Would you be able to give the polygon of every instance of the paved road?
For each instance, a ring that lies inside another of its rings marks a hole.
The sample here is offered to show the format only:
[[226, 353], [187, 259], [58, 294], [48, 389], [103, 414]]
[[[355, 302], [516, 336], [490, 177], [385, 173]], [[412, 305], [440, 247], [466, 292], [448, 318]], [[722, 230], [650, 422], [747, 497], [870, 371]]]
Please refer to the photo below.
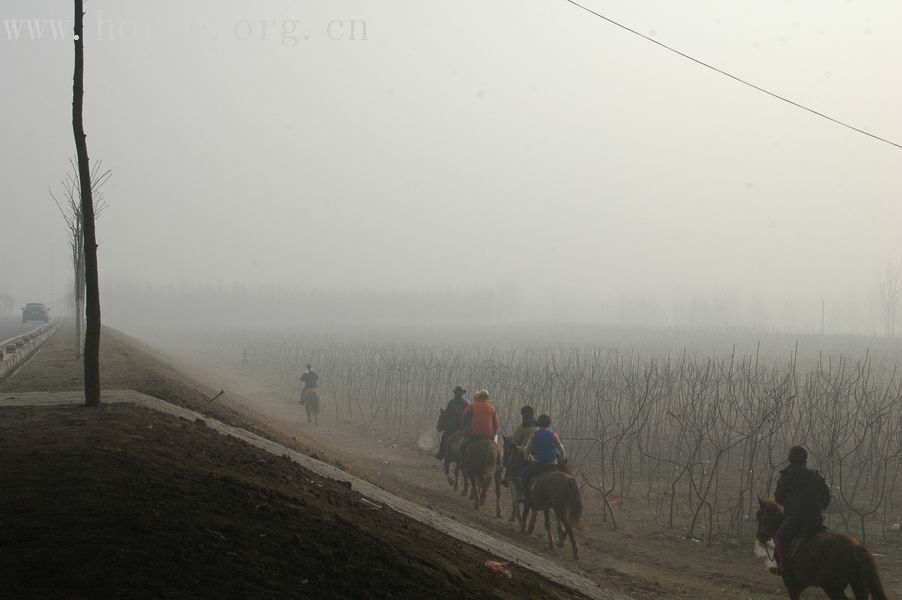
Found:
[[17, 336], [32, 330], [42, 325], [42, 323], [21, 323], [21, 316], [11, 316], [5, 315], [0, 317], [0, 342], [7, 340], [9, 338]]

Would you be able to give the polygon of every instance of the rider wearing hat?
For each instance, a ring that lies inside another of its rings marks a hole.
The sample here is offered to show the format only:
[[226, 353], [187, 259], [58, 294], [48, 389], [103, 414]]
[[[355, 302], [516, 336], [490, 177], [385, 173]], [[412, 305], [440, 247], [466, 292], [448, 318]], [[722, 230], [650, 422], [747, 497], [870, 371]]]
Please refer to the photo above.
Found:
[[774, 538], [777, 567], [771, 571], [782, 575], [787, 553], [794, 539], [802, 535], [816, 532], [824, 528], [823, 511], [827, 509], [831, 499], [830, 491], [824, 479], [818, 471], [808, 468], [807, 464], [808, 454], [803, 447], [797, 446], [790, 449], [788, 458], [789, 466], [781, 472], [774, 495], [776, 502], [783, 506], [785, 519]]
[[441, 437], [439, 451], [435, 454], [435, 458], [442, 460], [446, 451], [447, 441], [451, 434], [459, 430], [461, 426], [461, 418], [464, 411], [467, 407], [468, 403], [464, 396], [467, 390], [458, 385], [454, 388], [453, 392], [454, 396], [448, 403], [444, 413], [445, 417], [444, 421], [445, 425]]

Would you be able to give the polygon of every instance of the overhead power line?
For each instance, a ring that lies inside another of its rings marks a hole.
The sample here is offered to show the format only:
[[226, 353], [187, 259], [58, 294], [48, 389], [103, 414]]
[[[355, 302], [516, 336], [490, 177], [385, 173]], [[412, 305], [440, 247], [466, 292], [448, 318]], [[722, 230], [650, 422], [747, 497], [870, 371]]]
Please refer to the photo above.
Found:
[[822, 118], [831, 122], [895, 147], [902, 150], [902, 144], [893, 141], [857, 127], [806, 106], [759, 86], [744, 79], [685, 53], [604, 15], [574, 0], [563, 0], [609, 23], [646, 40], [699, 65], [725, 76], [751, 88]]

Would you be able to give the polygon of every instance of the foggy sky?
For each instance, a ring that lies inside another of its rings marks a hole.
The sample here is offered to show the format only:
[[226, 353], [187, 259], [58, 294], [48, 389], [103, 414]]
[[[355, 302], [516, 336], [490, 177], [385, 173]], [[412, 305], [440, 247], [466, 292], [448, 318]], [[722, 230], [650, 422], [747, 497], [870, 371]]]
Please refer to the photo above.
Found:
[[[543, 316], [584, 308], [596, 298], [628, 294], [683, 295], [720, 290], [762, 303], [870, 301], [880, 269], [889, 258], [902, 258], [902, 152], [759, 94], [556, 0], [336, 2], [162, 1], [89, 0], [86, 22], [86, 124], [90, 154], [115, 172], [105, 191], [110, 206], [98, 224], [102, 281], [266, 284], [300, 288], [410, 290], [516, 287], [527, 305]], [[898, 141], [901, 137], [902, 4], [837, 0], [755, 3], [586, 0], [586, 4], [662, 41], [811, 107]], [[0, 219], [0, 293], [8, 289], [20, 301], [50, 301], [64, 293], [69, 276], [64, 228], [46, 189], [60, 180], [74, 151], [71, 132], [72, 41], [14, 39], [0, 26], [0, 72], [3, 76]], [[71, 19], [71, 2], [5, 0], [0, 19]], [[358, 39], [348, 40], [351, 19]]]

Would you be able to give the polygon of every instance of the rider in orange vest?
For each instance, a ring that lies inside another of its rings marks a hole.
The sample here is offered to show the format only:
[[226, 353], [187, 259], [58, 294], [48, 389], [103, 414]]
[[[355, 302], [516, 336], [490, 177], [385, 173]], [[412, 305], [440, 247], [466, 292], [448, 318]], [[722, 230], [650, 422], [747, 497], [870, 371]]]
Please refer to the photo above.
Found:
[[479, 390], [474, 395], [474, 402], [468, 405], [462, 415], [461, 420], [464, 430], [465, 439], [461, 447], [461, 455], [465, 455], [467, 447], [473, 442], [484, 439], [493, 440], [501, 426], [495, 408], [489, 401], [489, 393], [485, 390]]

